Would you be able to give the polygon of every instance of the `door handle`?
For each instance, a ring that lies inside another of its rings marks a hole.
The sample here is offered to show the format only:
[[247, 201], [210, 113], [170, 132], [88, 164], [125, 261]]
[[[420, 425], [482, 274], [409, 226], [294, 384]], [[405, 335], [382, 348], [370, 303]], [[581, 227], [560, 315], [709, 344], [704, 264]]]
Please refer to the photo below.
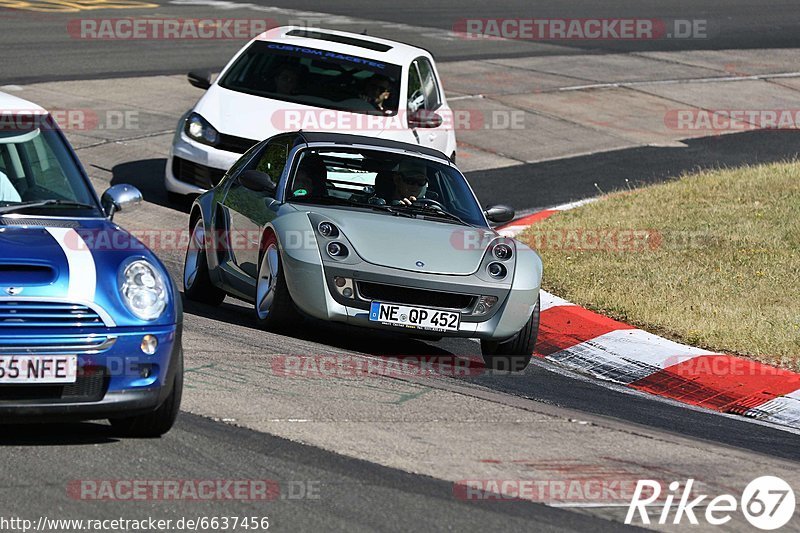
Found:
[[429, 141], [434, 141], [436, 138], [436, 134], [434, 133], [430, 133], [428, 136]]

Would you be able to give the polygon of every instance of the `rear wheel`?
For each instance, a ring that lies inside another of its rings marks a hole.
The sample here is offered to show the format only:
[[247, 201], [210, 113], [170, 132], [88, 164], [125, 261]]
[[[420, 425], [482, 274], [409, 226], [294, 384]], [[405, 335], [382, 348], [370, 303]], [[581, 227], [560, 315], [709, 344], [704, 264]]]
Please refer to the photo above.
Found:
[[121, 436], [139, 438], [156, 438], [168, 432], [173, 426], [178, 414], [182, 397], [183, 381], [183, 358], [181, 351], [170, 394], [162, 404], [153, 412], [131, 417], [109, 419], [115, 432]]
[[225, 292], [214, 285], [210, 279], [207, 259], [205, 229], [202, 218], [198, 218], [192, 230], [185, 258], [183, 281], [184, 285], [184, 294], [190, 300], [217, 306], [221, 304], [226, 296]]
[[257, 323], [261, 328], [271, 330], [286, 328], [301, 319], [294, 305], [286, 283], [277, 239], [273, 233], [264, 239], [257, 281], [255, 306]]
[[494, 370], [510, 372], [518, 372], [524, 370], [531, 360], [538, 334], [540, 314], [540, 302], [537, 298], [537, 302], [531, 315], [523, 328], [514, 339], [503, 342], [481, 340], [481, 345], [483, 358], [486, 366]]

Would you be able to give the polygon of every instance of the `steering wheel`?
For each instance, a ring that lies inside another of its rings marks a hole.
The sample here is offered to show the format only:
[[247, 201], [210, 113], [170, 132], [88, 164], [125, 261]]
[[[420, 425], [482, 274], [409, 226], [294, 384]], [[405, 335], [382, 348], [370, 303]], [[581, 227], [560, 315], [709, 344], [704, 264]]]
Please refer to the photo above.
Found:
[[439, 202], [435, 200], [426, 198], [420, 198], [413, 202], [412, 205], [426, 207], [428, 207], [442, 211], [446, 211], [445, 207]]

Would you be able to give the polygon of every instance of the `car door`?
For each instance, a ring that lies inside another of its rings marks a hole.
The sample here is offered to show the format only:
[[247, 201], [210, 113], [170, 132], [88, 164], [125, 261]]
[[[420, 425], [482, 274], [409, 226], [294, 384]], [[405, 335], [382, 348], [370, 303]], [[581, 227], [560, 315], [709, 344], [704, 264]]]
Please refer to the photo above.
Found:
[[410, 64], [409, 73], [407, 98], [408, 124], [412, 130], [417, 141], [422, 146], [432, 148], [448, 155], [448, 129], [452, 128], [449, 112], [446, 108], [435, 72], [429, 60], [424, 57], [419, 57]]
[[[268, 174], [277, 187], [283, 173], [293, 138], [293, 135], [281, 135], [269, 140], [249, 162], [237, 170], [236, 174], [231, 176], [231, 181], [222, 203], [228, 225], [229, 273], [239, 278], [239, 282], [245, 284], [243, 292], [249, 294], [249, 288], [254, 285], [257, 276], [261, 233], [261, 229], [276, 216], [278, 203], [270, 193], [248, 189], [239, 179], [242, 173], [248, 170], [256, 170]], [[238, 288], [238, 284], [231, 280]]]

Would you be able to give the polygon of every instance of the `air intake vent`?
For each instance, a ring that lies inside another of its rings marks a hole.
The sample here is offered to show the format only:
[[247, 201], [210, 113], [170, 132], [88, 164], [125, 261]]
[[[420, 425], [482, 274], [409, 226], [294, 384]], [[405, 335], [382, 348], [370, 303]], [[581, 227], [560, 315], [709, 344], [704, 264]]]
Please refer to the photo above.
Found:
[[54, 302], [12, 301], [0, 301], [0, 331], [4, 328], [71, 327], [104, 327], [104, 323], [101, 317], [93, 310], [87, 306], [75, 304]]
[[80, 223], [76, 221], [40, 218], [22, 217], [7, 217], [0, 217], [0, 225], [11, 226], [51, 227], [64, 228], [76, 228], [80, 226]]
[[344, 36], [314, 31], [302, 30], [291, 30], [285, 34], [288, 36], [301, 37], [320, 40], [353, 46], [380, 52], [387, 52], [393, 48], [385, 44]]

